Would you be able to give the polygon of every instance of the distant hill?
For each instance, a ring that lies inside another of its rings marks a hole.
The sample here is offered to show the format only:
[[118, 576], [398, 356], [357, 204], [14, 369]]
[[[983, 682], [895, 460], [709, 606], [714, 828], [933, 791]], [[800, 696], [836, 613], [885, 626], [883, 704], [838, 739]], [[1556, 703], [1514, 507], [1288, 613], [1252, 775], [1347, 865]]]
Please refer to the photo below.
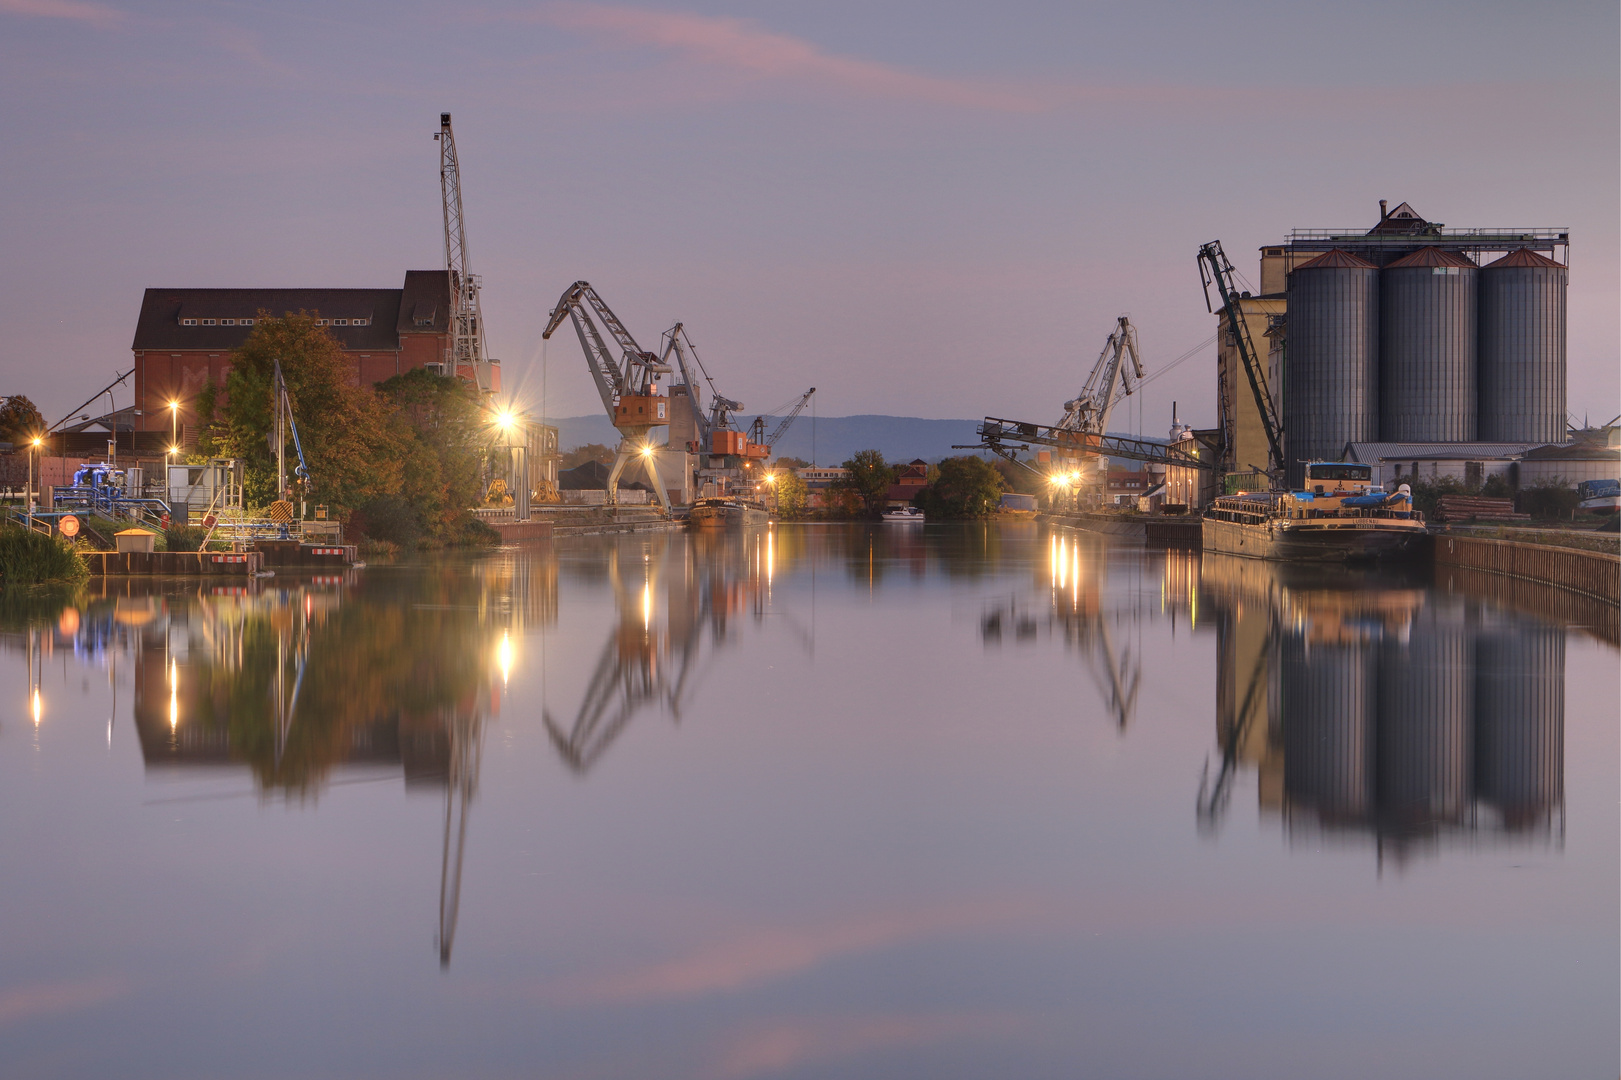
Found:
[[[870, 414], [840, 417], [812, 417], [802, 414], [774, 448], [777, 454], [813, 460], [812, 445], [814, 436], [814, 459], [818, 464], [837, 465], [863, 449], [877, 449], [891, 462], [921, 458], [930, 462], [964, 452], [952, 448], [954, 444], [975, 444], [978, 419], [934, 419]], [[562, 450], [593, 442], [613, 446], [618, 442], [617, 433], [604, 415], [594, 414], [553, 420], [558, 427]]]

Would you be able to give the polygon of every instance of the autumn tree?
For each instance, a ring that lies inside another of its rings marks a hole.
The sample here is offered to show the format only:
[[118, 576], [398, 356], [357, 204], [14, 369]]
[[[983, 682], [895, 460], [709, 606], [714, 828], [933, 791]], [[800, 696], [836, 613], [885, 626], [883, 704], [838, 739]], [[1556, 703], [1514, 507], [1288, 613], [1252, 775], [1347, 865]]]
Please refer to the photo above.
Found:
[[775, 479], [773, 485], [779, 517], [786, 519], [795, 519], [803, 515], [806, 509], [808, 498], [808, 489], [804, 480], [791, 469], [779, 469], [774, 473]]
[[402, 490], [408, 444], [382, 401], [371, 388], [359, 386], [355, 370], [332, 335], [307, 312], [277, 318], [261, 312], [247, 341], [232, 353], [223, 406], [215, 406], [202, 451], [243, 460], [247, 501], [260, 505], [275, 498], [275, 457], [271, 446], [274, 364], [279, 359], [310, 472], [310, 498], [347, 510], [381, 495], [398, 495]]
[[[418, 368], [378, 384], [376, 392], [390, 410], [396, 442], [402, 447], [400, 488], [397, 498], [411, 509], [417, 530], [437, 540], [450, 539], [463, 528], [470, 508], [480, 500], [485, 457], [491, 442], [489, 425], [475, 389], [466, 381]], [[388, 499], [396, 496], [380, 494], [367, 505], [372, 519], [380, 520], [389, 508], [375, 504], [378, 498]]]

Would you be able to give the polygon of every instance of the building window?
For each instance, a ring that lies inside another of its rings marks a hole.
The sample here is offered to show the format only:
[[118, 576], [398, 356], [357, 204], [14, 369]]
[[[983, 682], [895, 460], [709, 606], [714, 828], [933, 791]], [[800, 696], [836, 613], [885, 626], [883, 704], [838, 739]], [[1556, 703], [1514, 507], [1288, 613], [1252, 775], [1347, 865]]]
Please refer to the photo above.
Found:
[[332, 319], [332, 325], [340, 326], [344, 326], [348, 325], [348, 319]]
[[187, 326], [193, 326], [197, 325], [197, 319], [193, 318], [188, 319], [182, 319], [180, 324]]
[[238, 325], [252, 326], [256, 323], [254, 319], [248, 318], [250, 319], [242, 319], [238, 320]]
[[213, 319], [205, 319], [207, 318], [201, 320], [201, 324], [205, 326], [211, 326], [216, 325], [217, 320]]
[[369, 319], [355, 319], [351, 320], [351, 325], [358, 326], [368, 326], [370, 321]]
[[235, 325], [235, 320], [228, 318], [226, 319], [221, 319], [220, 322], [221, 325], [230, 326]]

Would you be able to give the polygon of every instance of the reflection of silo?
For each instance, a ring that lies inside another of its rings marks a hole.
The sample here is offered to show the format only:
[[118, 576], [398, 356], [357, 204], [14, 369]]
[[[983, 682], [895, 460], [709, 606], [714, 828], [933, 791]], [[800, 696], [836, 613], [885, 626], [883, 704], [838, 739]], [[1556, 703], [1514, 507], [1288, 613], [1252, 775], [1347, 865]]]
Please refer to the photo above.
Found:
[[1476, 787], [1481, 799], [1497, 807], [1509, 828], [1532, 825], [1544, 820], [1563, 799], [1563, 750], [1565, 630], [1526, 622], [1495, 626], [1481, 632], [1476, 647]]
[[1338, 460], [1347, 443], [1379, 440], [1379, 271], [1370, 263], [1336, 248], [1295, 268], [1288, 278], [1288, 324], [1284, 371], [1284, 426], [1289, 483], [1297, 488], [1304, 482], [1303, 460]]
[[1380, 439], [1389, 442], [1472, 442], [1477, 436], [1476, 348], [1476, 265], [1465, 257], [1433, 247], [1425, 247], [1386, 266], [1381, 273], [1380, 322]]
[[1388, 638], [1379, 649], [1377, 732], [1378, 794], [1382, 814], [1395, 826], [1416, 826], [1463, 819], [1470, 801], [1474, 674], [1473, 646], [1460, 614], [1430, 610], [1413, 622], [1408, 642]]
[[1493, 262], [1481, 271], [1479, 299], [1479, 439], [1506, 442], [1563, 442], [1566, 432], [1566, 268], [1553, 260], [1522, 248]]
[[1285, 759], [1285, 791], [1290, 803], [1313, 809], [1325, 823], [1355, 823], [1366, 819], [1372, 799], [1373, 733], [1371, 722], [1375, 693], [1376, 660], [1366, 645], [1308, 643], [1302, 636], [1286, 635], [1280, 650], [1281, 674], [1281, 704]]

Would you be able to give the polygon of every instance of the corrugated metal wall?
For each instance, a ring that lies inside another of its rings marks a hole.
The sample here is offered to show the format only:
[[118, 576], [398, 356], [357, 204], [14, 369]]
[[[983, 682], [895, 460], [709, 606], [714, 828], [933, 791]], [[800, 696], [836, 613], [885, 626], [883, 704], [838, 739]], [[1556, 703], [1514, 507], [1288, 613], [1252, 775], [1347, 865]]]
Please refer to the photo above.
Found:
[[1473, 787], [1472, 735], [1475, 685], [1473, 643], [1457, 612], [1428, 610], [1415, 619], [1406, 641], [1390, 636], [1379, 647], [1377, 742], [1377, 792], [1381, 815], [1387, 825], [1412, 829], [1442, 822], [1462, 823], [1468, 815]]
[[1285, 363], [1283, 420], [1288, 481], [1295, 488], [1304, 483], [1303, 460], [1337, 460], [1348, 441], [1379, 441], [1379, 271], [1372, 267], [1298, 267], [1288, 278], [1288, 336]]
[[1381, 441], [1428, 442], [1463, 442], [1477, 439], [1476, 335], [1477, 331], [1476, 288], [1477, 268], [1471, 266], [1387, 266], [1381, 273], [1380, 320], [1380, 413], [1378, 426]]
[[1510, 442], [1559, 442], [1566, 438], [1566, 298], [1568, 273], [1565, 267], [1513, 266], [1485, 268], [1480, 273], [1479, 308], [1479, 439]]
[[1480, 799], [1498, 809], [1507, 828], [1535, 827], [1547, 821], [1553, 809], [1563, 804], [1563, 745], [1566, 631], [1526, 621], [1483, 628], [1476, 641], [1476, 737], [1475, 782]]
[[1284, 786], [1289, 803], [1312, 809], [1326, 824], [1357, 824], [1368, 818], [1374, 802], [1374, 712], [1376, 700], [1375, 659], [1366, 645], [1309, 643], [1302, 635], [1288, 634], [1282, 640], [1280, 700], [1285, 753]]

